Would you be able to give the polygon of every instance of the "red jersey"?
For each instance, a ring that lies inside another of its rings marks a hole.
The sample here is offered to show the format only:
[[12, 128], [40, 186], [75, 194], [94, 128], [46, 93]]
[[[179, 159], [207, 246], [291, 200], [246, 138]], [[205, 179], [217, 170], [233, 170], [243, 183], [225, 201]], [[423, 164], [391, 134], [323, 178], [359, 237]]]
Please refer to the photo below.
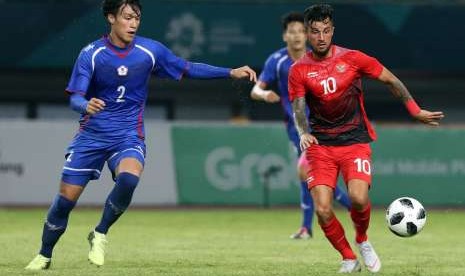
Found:
[[356, 50], [352, 50], [333, 45], [331, 49], [332, 53], [331, 57], [321, 60], [314, 59], [310, 51], [291, 67], [288, 81], [290, 101], [298, 97], [304, 97], [310, 110], [310, 126], [313, 134], [322, 145], [348, 145], [358, 143], [367, 143], [376, 139], [376, 135], [366, 115], [363, 100], [363, 94], [361, 82], [361, 76], [376, 78], [381, 74], [383, 67], [376, 59]]

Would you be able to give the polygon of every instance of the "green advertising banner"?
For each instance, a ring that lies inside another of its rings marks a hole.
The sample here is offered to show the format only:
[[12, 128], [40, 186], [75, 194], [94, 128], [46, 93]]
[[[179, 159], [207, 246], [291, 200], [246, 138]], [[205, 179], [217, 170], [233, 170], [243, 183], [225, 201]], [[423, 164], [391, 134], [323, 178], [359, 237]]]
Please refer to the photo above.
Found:
[[[179, 203], [184, 204], [264, 205], [299, 204], [299, 185], [296, 178], [295, 153], [289, 143], [283, 127], [279, 125], [254, 125], [242, 127], [232, 126], [214, 126], [206, 124], [197, 126], [183, 125], [173, 125], [172, 134]], [[465, 129], [454, 129], [442, 128], [434, 129], [423, 127], [376, 127], [379, 139], [372, 144], [373, 152], [373, 185], [369, 195], [374, 205], [385, 206], [397, 197], [408, 196], [416, 198], [427, 206], [456, 206], [465, 205]]]
[[387, 204], [397, 197], [406, 196], [413, 197], [428, 205], [465, 205], [465, 129], [415, 127], [405, 128], [406, 127], [391, 128], [377, 127], [378, 140], [372, 144], [374, 165], [373, 188], [370, 195], [375, 204]]
[[173, 125], [172, 135], [179, 204], [219, 204], [232, 205], [237, 204], [256, 205], [293, 204], [299, 201], [299, 185], [296, 175], [296, 154], [289, 143], [283, 126], [253, 126], [248, 127], [218, 126], [214, 127], [206, 125], [192, 126]]

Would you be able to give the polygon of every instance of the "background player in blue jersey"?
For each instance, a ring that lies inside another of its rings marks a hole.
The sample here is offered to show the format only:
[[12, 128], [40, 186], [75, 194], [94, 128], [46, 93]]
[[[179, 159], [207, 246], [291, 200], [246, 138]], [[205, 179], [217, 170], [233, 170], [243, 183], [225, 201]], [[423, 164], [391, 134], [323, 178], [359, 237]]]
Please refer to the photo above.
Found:
[[25, 269], [35, 270], [48, 269], [51, 263], [52, 251], [59, 238], [65, 231], [70, 213], [88, 182], [99, 178], [105, 162], [112, 173], [116, 183], [106, 200], [101, 220], [88, 237], [91, 248], [88, 257], [91, 263], [100, 266], [104, 264], [104, 256], [107, 231], [128, 207], [144, 167], [145, 152], [143, 116], [149, 78], [152, 73], [159, 77], [180, 80], [183, 76], [199, 79], [224, 78], [248, 78], [252, 81], [256, 81], [256, 73], [247, 66], [235, 69], [215, 67], [205, 64], [189, 62], [176, 56], [167, 48], [159, 42], [136, 35], [140, 22], [141, 14], [141, 6], [138, 0], [105, 0], [102, 5], [103, 13], [111, 28], [110, 34], [90, 44], [82, 50], [76, 62], [66, 91], [70, 94], [70, 102], [72, 109], [82, 114], [80, 120], [80, 129], [69, 146], [62, 174], [59, 193], [55, 198], [50, 208], [44, 225], [42, 237], [42, 246], [39, 253]]
[[[304, 16], [300, 13], [292, 12], [283, 16], [282, 22], [283, 30], [283, 39], [287, 46], [271, 54], [267, 60], [256, 84], [251, 91], [251, 97], [256, 100], [261, 100], [270, 103], [275, 103], [280, 102], [283, 108], [285, 114], [287, 133], [297, 152], [299, 160], [298, 165], [298, 172], [301, 183], [301, 194], [302, 224], [299, 230], [290, 237], [294, 239], [306, 239], [312, 236], [313, 204], [306, 181], [307, 177], [308, 165], [305, 157], [301, 153], [299, 136], [294, 124], [292, 108], [288, 93], [288, 75], [290, 66], [297, 60], [304, 56], [307, 52], [306, 41], [306, 34], [304, 24]], [[334, 196], [340, 203], [348, 209], [350, 208], [350, 201], [346, 193], [339, 188], [336, 188]], [[278, 93], [271, 90], [264, 90], [273, 85], [277, 85]]]

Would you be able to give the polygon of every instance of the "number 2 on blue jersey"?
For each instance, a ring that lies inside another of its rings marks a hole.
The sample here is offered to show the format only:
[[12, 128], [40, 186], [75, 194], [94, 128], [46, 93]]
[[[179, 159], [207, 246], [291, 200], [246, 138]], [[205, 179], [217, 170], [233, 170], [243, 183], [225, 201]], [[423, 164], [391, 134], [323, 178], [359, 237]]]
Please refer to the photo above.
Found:
[[125, 86], [121, 85], [122, 86], [118, 86], [117, 91], [119, 94], [118, 98], [117, 96], [116, 102], [125, 102], [125, 99], [123, 98], [126, 91], [126, 90]]

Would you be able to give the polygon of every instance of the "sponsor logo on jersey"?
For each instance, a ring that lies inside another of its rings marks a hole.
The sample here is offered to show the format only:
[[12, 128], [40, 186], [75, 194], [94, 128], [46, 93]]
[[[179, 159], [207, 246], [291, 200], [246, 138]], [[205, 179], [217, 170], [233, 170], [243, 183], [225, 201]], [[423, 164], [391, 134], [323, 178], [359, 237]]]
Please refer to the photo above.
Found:
[[117, 68], [117, 72], [119, 76], [126, 76], [128, 72], [128, 68], [126, 66], [122, 65], [121, 66]]
[[275, 53], [274, 55], [273, 53], [273, 58], [276, 59], [280, 58], [281, 57], [281, 53]]
[[91, 50], [96, 46], [94, 44], [90, 44], [84, 48], [83, 51], [87, 51], [86, 52]]
[[336, 65], [336, 70], [340, 73], [342, 73], [346, 71], [346, 65], [344, 64], [340, 64]]
[[313, 78], [318, 76], [318, 72], [308, 72], [307, 75], [308, 77]]

